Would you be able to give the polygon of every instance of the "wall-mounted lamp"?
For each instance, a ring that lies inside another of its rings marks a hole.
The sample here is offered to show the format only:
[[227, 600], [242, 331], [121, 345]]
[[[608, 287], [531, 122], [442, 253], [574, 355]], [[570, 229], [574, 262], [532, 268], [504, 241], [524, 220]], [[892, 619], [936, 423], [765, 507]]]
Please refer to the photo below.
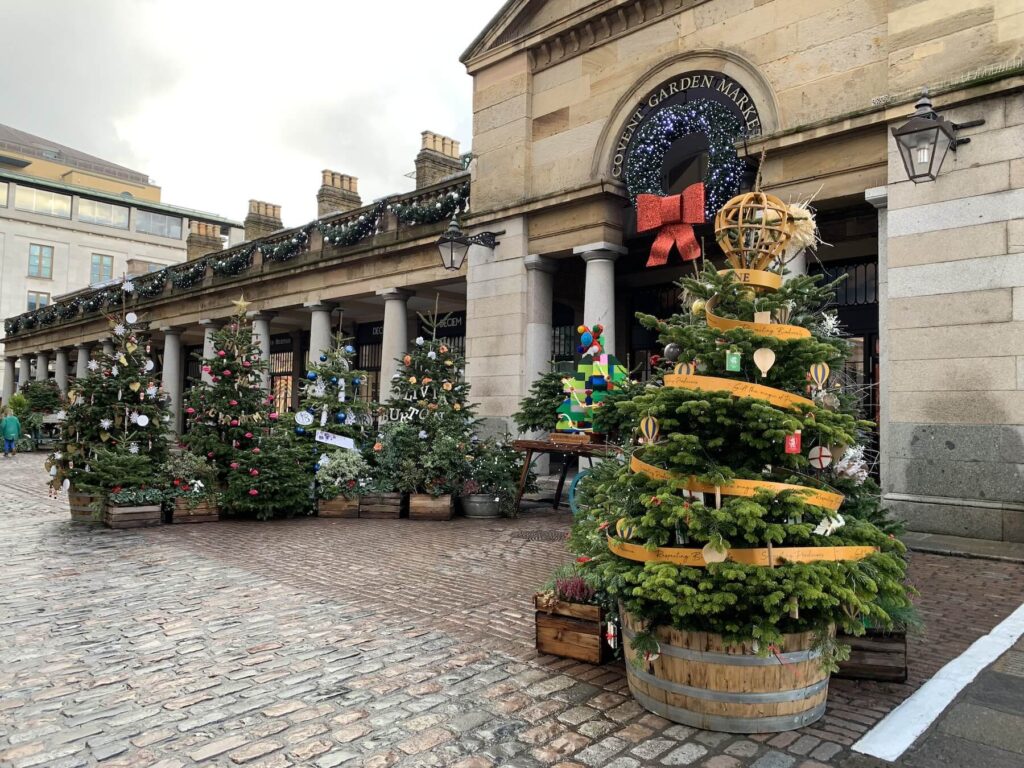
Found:
[[969, 138], [956, 138], [957, 130], [982, 125], [985, 121], [981, 119], [958, 124], [940, 117], [935, 111], [925, 89], [916, 105], [916, 111], [903, 126], [891, 129], [910, 180], [915, 183], [934, 180], [938, 174], [948, 150], [956, 151], [957, 146], [971, 142]]
[[458, 225], [457, 214], [453, 214], [446, 232], [441, 236], [437, 242], [442, 264], [447, 271], [458, 271], [462, 268], [471, 245], [479, 245], [492, 249], [499, 243], [495, 236], [504, 232], [493, 233], [488, 231], [467, 237]]

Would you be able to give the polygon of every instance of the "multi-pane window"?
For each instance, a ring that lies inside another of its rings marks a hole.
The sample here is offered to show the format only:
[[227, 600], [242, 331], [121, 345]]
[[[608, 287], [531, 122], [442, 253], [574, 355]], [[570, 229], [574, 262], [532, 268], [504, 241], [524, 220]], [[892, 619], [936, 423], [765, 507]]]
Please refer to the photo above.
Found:
[[53, 253], [53, 247], [51, 246], [36, 244], [30, 244], [28, 272], [29, 277], [45, 278], [48, 279], [52, 278]]
[[20, 210], [64, 218], [71, 218], [71, 196], [35, 188], [18, 185], [15, 191], [15, 207]]
[[0, 182], [0, 206], [6, 207], [8, 202], [8, 184], [5, 182]]
[[92, 254], [90, 282], [93, 285], [110, 281], [113, 277], [113, 257], [108, 255], [96, 254]]
[[32, 311], [42, 307], [47, 306], [50, 302], [50, 294], [45, 292], [28, 291], [28, 296], [27, 307], [28, 311]]
[[126, 206], [86, 199], [79, 199], [79, 221], [120, 228], [127, 229], [129, 224], [129, 210]]
[[137, 221], [136, 230], [140, 232], [180, 240], [182, 235], [182, 218], [149, 211], [139, 210], [136, 217]]

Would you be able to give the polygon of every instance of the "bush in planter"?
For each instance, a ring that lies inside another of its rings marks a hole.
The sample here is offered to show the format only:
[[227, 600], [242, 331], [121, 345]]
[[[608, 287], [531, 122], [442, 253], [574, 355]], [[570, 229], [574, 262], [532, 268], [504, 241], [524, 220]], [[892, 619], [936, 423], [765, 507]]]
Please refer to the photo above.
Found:
[[189, 509], [193, 509], [201, 503], [209, 501], [215, 504], [217, 500], [216, 472], [208, 462], [188, 451], [173, 451], [161, 467], [162, 481], [167, 488], [166, 495], [169, 500], [181, 500]]
[[322, 452], [317, 463], [317, 471], [318, 495], [321, 500], [332, 500], [340, 496], [349, 499], [357, 497], [361, 487], [359, 482], [369, 476], [369, 465], [359, 452], [340, 449]]
[[18, 393], [24, 399], [29, 411], [41, 414], [54, 413], [61, 408], [64, 400], [63, 396], [55, 380], [49, 379], [43, 381], [29, 381], [22, 385]]
[[511, 416], [521, 434], [536, 431], [550, 432], [556, 429], [558, 418], [557, 408], [565, 401], [563, 378], [569, 375], [555, 369], [543, 374], [532, 383], [529, 393], [519, 402], [519, 410]]
[[458, 494], [470, 472], [469, 453], [469, 441], [452, 434], [436, 434], [429, 442], [426, 431], [418, 433], [421, 443], [426, 443], [425, 451], [422, 455], [422, 480], [417, 490], [435, 497], [450, 494]]
[[165, 490], [157, 488], [134, 488], [130, 489], [114, 490], [107, 495], [107, 503], [112, 506], [160, 506], [167, 497]]
[[378, 434], [378, 438], [366, 455], [370, 469], [368, 476], [360, 484], [364, 493], [413, 493], [421, 486], [423, 475], [421, 460], [423, 446], [416, 430], [409, 423], [393, 422], [384, 425]]
[[[469, 470], [470, 477], [463, 486], [462, 493], [466, 495], [485, 494], [493, 497], [499, 504], [500, 511], [507, 515], [514, 514], [518, 487], [525, 459], [524, 455], [513, 448], [508, 440], [490, 439], [476, 443], [472, 452]], [[524, 492], [532, 492], [536, 490], [536, 478], [531, 469]]]

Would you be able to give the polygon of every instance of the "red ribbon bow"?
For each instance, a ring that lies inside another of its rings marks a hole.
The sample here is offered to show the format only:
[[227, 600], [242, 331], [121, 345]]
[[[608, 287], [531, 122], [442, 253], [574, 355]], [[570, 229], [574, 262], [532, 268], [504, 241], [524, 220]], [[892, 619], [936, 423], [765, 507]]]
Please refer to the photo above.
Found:
[[636, 200], [638, 233], [661, 228], [652, 246], [646, 267], [665, 265], [674, 244], [684, 261], [696, 259], [700, 256], [700, 247], [696, 241], [692, 224], [704, 224], [704, 183], [695, 183], [686, 188], [680, 195], [664, 196], [649, 194], [638, 195]]

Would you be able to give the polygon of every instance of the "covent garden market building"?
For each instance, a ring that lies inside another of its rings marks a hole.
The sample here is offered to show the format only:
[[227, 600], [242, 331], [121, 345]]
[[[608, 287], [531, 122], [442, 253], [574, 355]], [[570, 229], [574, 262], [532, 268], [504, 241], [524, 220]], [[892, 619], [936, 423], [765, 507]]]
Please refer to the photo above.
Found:
[[[634, 201], [638, 191], [673, 197], [703, 179], [709, 210], [755, 184], [788, 202], [813, 199], [824, 245], [793, 269], [847, 276], [834, 306], [855, 347], [845, 375], [864, 391], [867, 416], [878, 422], [879, 471], [888, 506], [920, 531], [1024, 541], [1024, 12], [1009, 0], [820, 0], [520, 0], [507, 3], [461, 56], [474, 84], [472, 154], [460, 156], [455, 141], [426, 132], [417, 162], [417, 190], [362, 205], [351, 177], [324, 172], [318, 221], [283, 231], [276, 206], [252, 202], [244, 242], [135, 279], [134, 302], [152, 330], [164, 385], [175, 399], [180, 427], [181, 392], [201, 374], [191, 356], [229, 315], [240, 292], [252, 303], [254, 329], [273, 366], [272, 385], [283, 402], [294, 398], [307, 355], [320, 349], [339, 328], [356, 340], [359, 366], [374, 372], [373, 397], [386, 398], [396, 359], [417, 334], [421, 311], [450, 312], [443, 333], [468, 354], [467, 375], [488, 427], [503, 430], [530, 382], [554, 360], [572, 360], [577, 324], [603, 323], [608, 348], [643, 378], [660, 346], [635, 320], [637, 310], [663, 316], [679, 310], [678, 278], [694, 272], [674, 251], [664, 264], [646, 266], [655, 232], [638, 231]], [[120, 306], [120, 288], [83, 291], [36, 312], [7, 319], [5, 389], [32, 376], [54, 376], [64, 388], [110, 332], [103, 308]], [[454, 212], [466, 236], [478, 235], [459, 270], [444, 269], [437, 244]], [[905, 127], [925, 86], [934, 105], [905, 162], [892, 129]], [[710, 223], [694, 228], [707, 259], [719, 258]]]

